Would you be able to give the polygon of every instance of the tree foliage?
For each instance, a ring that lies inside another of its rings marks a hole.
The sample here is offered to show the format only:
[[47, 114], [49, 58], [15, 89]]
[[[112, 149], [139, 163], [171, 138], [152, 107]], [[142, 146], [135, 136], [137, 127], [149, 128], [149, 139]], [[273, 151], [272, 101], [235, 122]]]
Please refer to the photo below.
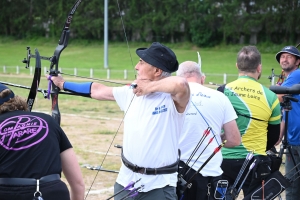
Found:
[[[298, 23], [300, 20], [299, 9], [300, 11], [300, 0], [263, 0], [163, 0], [153, 0], [149, 1], [131, 0], [117, 0], [113, 1], [108, 1], [108, 11], [109, 41], [123, 41], [126, 33], [126, 38], [130, 41], [149, 42], [156, 41], [172, 43], [181, 42], [191, 42], [199, 46], [213, 46], [219, 43], [232, 44], [256, 44], [262, 42], [295, 44], [300, 41], [300, 27]], [[75, 0], [66, 0], [62, 1], [54, 0], [2, 0], [0, 3], [2, 9], [0, 13], [0, 35], [18, 38], [45, 37], [58, 38], [67, 15]], [[94, 0], [82, 1], [75, 14], [71, 28], [72, 37], [81, 39], [92, 40], [102, 40], [104, 36], [104, 1]]]

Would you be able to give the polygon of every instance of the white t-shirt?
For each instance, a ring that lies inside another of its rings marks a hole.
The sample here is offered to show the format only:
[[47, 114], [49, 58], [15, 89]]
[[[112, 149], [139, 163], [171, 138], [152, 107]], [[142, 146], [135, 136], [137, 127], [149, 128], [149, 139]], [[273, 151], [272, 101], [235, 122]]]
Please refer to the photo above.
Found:
[[[222, 92], [205, 87], [200, 84], [192, 82], [189, 82], [191, 94], [191, 104], [187, 112], [182, 133], [179, 142], [179, 147], [181, 151], [181, 160], [186, 163], [195, 148], [203, 135], [204, 131], [210, 126], [212, 130], [206, 138], [191, 161], [189, 162], [189, 166], [193, 166], [192, 168], [197, 171], [212, 153], [219, 144], [221, 144], [221, 140], [220, 135], [223, 124], [235, 120], [237, 116], [228, 98]], [[223, 172], [220, 167], [222, 160], [222, 155], [220, 150], [207, 164], [200, 172], [204, 176], [220, 176]], [[208, 146], [208, 141], [215, 135], [217, 135]], [[197, 158], [201, 153], [205, 149], [201, 156], [195, 164], [194, 163]]]
[[[132, 90], [127, 86], [122, 87], [115, 87], [113, 90], [114, 97], [121, 110], [123, 110], [125, 114], [124, 125], [123, 148], [123, 153], [126, 159], [132, 163], [141, 167], [154, 168], [164, 167], [173, 163], [178, 159], [178, 142], [186, 112], [182, 113], [178, 113], [170, 94], [157, 92], [138, 97], [134, 95]], [[168, 185], [176, 187], [177, 177], [177, 173], [158, 175], [143, 175], [139, 173], [134, 173], [122, 163], [120, 171], [116, 181], [120, 184], [124, 186], [128, 185], [131, 181], [135, 181], [141, 178], [141, 180], [134, 186], [144, 185], [143, 193], [145, 192]]]

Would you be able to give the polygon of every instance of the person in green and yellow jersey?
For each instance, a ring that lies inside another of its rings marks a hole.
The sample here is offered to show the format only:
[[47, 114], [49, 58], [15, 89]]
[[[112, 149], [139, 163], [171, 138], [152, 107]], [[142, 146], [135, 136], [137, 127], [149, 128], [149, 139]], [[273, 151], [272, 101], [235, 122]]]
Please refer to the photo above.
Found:
[[[251, 170], [242, 187], [245, 196], [249, 190], [250, 191], [249, 186], [252, 186], [253, 182], [261, 182], [264, 177], [262, 176], [271, 172], [262, 172], [257, 170], [261, 163], [269, 159], [266, 155], [266, 151], [270, 149], [278, 141], [280, 132], [280, 122], [281, 118], [280, 105], [277, 95], [266, 87], [258, 82], [262, 72], [261, 54], [255, 46], [245, 46], [238, 52], [236, 66], [238, 70], [238, 79], [220, 87], [217, 89], [226, 95], [232, 104], [238, 117], [236, 120], [242, 139], [240, 145], [230, 148], [222, 148], [223, 161], [221, 167], [223, 171], [223, 179], [228, 180], [230, 186], [234, 183], [243, 164], [249, 152], [254, 152], [254, 157], [249, 161], [245, 170], [248, 171], [251, 164], [256, 160], [255, 167]], [[242, 180], [244, 180], [245, 172], [238, 183], [236, 189], [240, 187]]]

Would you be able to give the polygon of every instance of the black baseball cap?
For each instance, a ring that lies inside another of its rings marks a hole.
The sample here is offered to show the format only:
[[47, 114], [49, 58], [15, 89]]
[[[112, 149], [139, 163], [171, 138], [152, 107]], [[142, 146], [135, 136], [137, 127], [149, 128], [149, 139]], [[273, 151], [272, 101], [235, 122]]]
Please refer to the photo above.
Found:
[[300, 55], [299, 51], [296, 47], [292, 46], [288, 46], [284, 47], [281, 51], [277, 53], [275, 57], [277, 58], [275, 59], [279, 62], [277, 63], [280, 63], [280, 55], [283, 53], [288, 53], [293, 55], [297, 57], [299, 58], [297, 59], [300, 59]]
[[[14, 94], [12, 90], [11, 91], [10, 95], [9, 95], [4, 98], [1, 98], [0, 96], [0, 105], [1, 105], [6, 102], [10, 100], [12, 97], [13, 99], [15, 95]], [[0, 83], [0, 94], [3, 90], [8, 89], [10, 90], [8, 87]]]
[[175, 53], [169, 48], [163, 45], [158, 42], [154, 42], [149, 48], [139, 48], [136, 50], [136, 54], [143, 60], [148, 63], [162, 70], [170, 73], [174, 72], [178, 70], [178, 62]]

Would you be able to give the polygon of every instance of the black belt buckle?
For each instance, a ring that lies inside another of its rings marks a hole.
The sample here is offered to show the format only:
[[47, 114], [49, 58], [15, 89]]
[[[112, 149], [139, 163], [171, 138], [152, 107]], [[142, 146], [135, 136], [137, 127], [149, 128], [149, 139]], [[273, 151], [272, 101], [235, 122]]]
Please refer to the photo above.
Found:
[[133, 171], [141, 174], [146, 174], [146, 168], [137, 166], [138, 165], [135, 165]]

